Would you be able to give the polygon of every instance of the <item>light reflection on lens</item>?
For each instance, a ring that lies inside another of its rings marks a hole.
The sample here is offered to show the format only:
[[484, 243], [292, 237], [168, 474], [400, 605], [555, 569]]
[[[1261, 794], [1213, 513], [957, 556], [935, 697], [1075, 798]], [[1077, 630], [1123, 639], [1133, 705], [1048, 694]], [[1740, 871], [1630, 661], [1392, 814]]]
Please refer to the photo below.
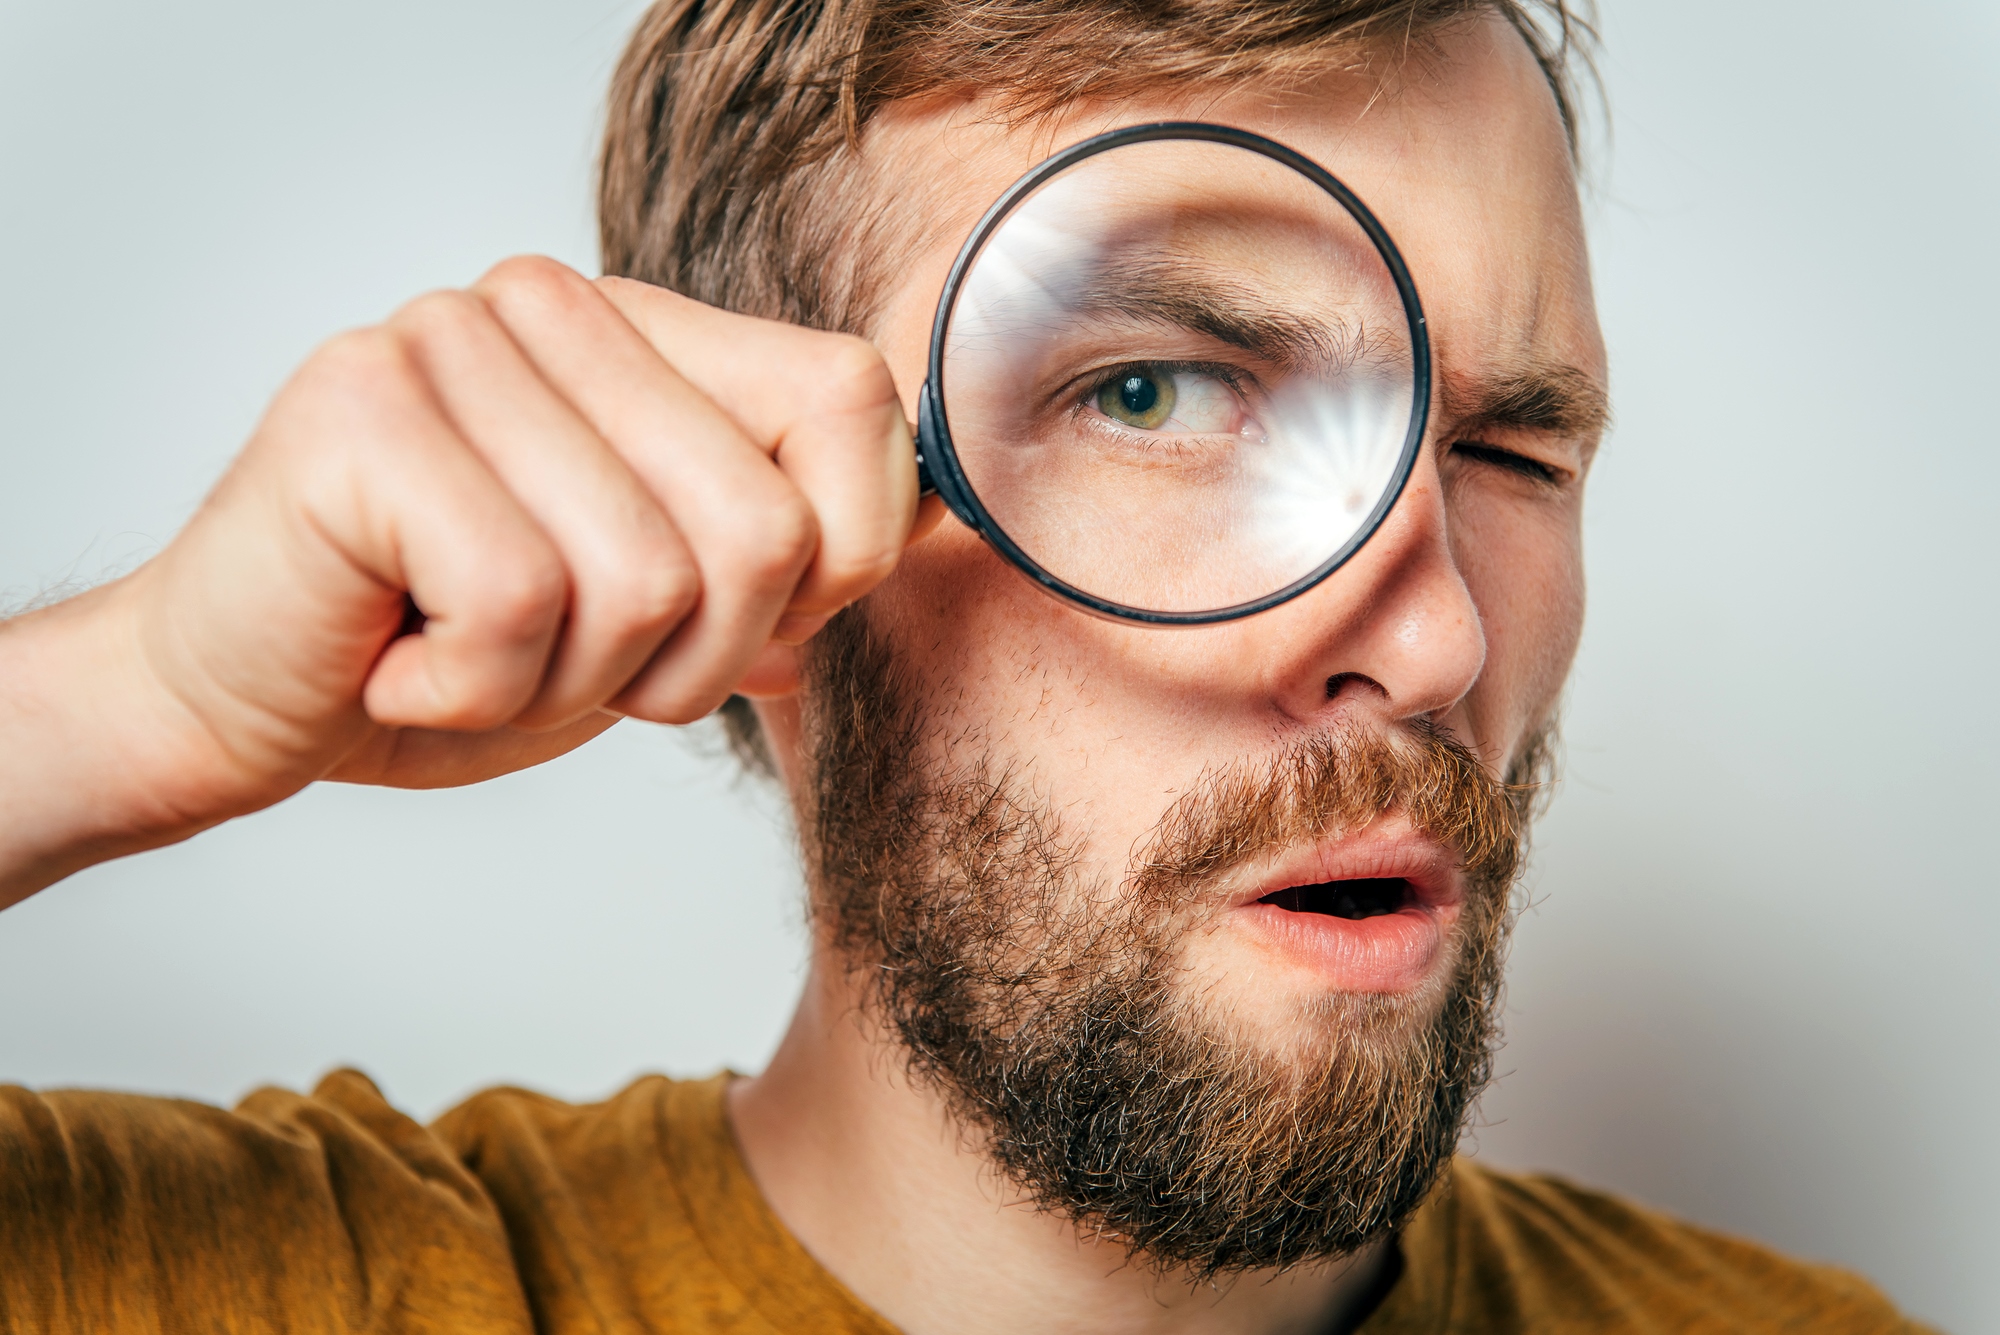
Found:
[[1394, 279], [1373, 243], [1340, 202], [1304, 175], [1257, 152], [1225, 144], [1172, 140], [1127, 144], [1082, 160], [1021, 201], [989, 238], [963, 279], [945, 336], [940, 393], [961, 470], [995, 526], [1047, 573], [1105, 602], [1169, 613], [1194, 613], [1256, 601], [1311, 575], [1350, 542], [1396, 485], [1413, 409], [1413, 361], [1408, 321]]

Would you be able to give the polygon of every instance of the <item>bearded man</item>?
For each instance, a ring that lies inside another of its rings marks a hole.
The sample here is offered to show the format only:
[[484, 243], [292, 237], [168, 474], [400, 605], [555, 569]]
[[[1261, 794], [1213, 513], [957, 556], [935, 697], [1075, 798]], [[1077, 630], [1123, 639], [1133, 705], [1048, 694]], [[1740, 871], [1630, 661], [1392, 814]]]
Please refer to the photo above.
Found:
[[[1548, 1179], [1511, 1177], [1453, 1158], [1466, 1113], [1490, 1074], [1509, 899], [1582, 613], [1580, 503], [1607, 402], [1572, 163], [1569, 13], [1510, 0], [1189, 0], [1157, 6], [1118, 0], [661, 0], [635, 34], [612, 93], [600, 207], [607, 279], [526, 258], [331, 343], [302, 368], [186, 531], [134, 575], [0, 627], [0, 904], [98, 861], [177, 840], [326, 780], [420, 787], [473, 782], [564, 754], [624, 717], [683, 724], [721, 709], [741, 753], [789, 789], [809, 874], [813, 964], [790, 1031], [759, 1077], [643, 1081], [597, 1106], [496, 1089], [421, 1127], [350, 1071], [305, 1096], [265, 1089], [234, 1110], [97, 1093], [0, 1091], [0, 1324], [11, 1330], [1207, 1332], [1910, 1329], [1867, 1284]], [[1420, 283], [1437, 373], [1421, 448], [1378, 528], [1336, 573], [1255, 614], [1174, 632], [1087, 616], [1039, 591], [921, 487], [912, 437], [932, 312], [959, 243], [991, 200], [1053, 150], [1123, 125], [1196, 120], [1252, 130], [1332, 170], [1374, 208]]]

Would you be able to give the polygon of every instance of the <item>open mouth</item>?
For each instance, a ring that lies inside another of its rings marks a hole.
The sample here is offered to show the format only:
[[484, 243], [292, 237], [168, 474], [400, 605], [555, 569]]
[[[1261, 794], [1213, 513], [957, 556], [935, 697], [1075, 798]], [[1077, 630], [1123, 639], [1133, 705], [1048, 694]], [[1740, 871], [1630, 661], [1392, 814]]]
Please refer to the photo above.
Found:
[[1258, 902], [1296, 913], [1317, 914], [1353, 920], [1365, 919], [1394, 913], [1417, 901], [1412, 886], [1406, 878], [1357, 878], [1286, 887], [1261, 898]]
[[1352, 993], [1401, 993], [1420, 988], [1438, 976], [1467, 890], [1449, 849], [1402, 823], [1387, 819], [1359, 834], [1293, 847], [1244, 876], [1230, 919], [1301, 987]]

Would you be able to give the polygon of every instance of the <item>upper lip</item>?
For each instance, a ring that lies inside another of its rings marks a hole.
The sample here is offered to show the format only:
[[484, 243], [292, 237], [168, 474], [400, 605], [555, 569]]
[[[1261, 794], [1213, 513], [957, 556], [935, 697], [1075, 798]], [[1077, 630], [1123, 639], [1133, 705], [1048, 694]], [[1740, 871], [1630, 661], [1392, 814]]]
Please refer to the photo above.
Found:
[[1409, 884], [1417, 905], [1430, 910], [1457, 906], [1465, 894], [1456, 858], [1447, 848], [1394, 816], [1380, 818], [1359, 832], [1291, 847], [1246, 869], [1239, 892], [1232, 897], [1231, 907], [1243, 907], [1289, 887], [1359, 879], [1403, 879]]

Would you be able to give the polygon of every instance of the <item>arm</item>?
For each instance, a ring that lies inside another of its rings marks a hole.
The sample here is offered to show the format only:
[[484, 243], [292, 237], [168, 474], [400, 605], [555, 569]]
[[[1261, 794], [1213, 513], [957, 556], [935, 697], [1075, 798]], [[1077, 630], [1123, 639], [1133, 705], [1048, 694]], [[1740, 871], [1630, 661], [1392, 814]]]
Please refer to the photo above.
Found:
[[547, 260], [504, 263], [470, 290], [420, 298], [380, 327], [342, 336], [316, 354], [283, 390], [246, 448], [185, 530], [153, 561], [117, 583], [0, 625], [0, 906], [96, 862], [178, 840], [329, 778], [417, 787], [473, 782], [563, 754], [626, 715], [673, 723], [703, 717], [733, 691], [782, 692], [796, 679], [792, 648], [885, 575], [917, 530], [916, 474], [902, 408], [881, 358], [860, 341], [736, 316], [626, 280], [589, 281]]

